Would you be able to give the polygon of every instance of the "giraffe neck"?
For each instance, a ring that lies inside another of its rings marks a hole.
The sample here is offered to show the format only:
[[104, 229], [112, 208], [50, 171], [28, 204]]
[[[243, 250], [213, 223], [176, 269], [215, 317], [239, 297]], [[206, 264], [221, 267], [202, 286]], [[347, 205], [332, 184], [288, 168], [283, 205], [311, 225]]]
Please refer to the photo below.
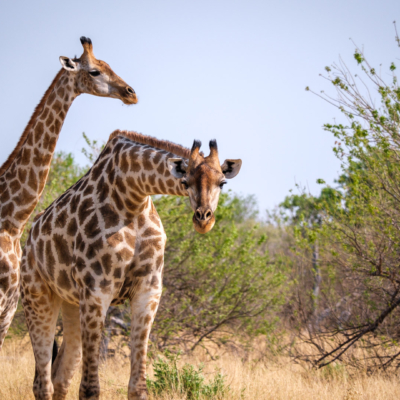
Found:
[[55, 78], [36, 109], [23, 134], [17, 146], [7, 161], [0, 169], [0, 203], [1, 215], [0, 230], [12, 226], [14, 231], [22, 233], [24, 227], [39, 200], [44, 188], [58, 137], [67, 113], [73, 101], [79, 93], [75, 90], [75, 76], [62, 69]]
[[123, 137], [116, 137], [108, 143], [97, 161], [91, 170], [90, 179], [97, 182], [98, 201], [102, 202], [109, 197], [120, 212], [125, 212], [127, 217], [132, 217], [143, 211], [148, 204], [149, 196], [154, 195], [165, 195], [188, 196], [180, 180], [174, 177], [169, 171], [167, 164], [168, 158], [177, 157], [172, 153], [146, 145], [133, 142]]

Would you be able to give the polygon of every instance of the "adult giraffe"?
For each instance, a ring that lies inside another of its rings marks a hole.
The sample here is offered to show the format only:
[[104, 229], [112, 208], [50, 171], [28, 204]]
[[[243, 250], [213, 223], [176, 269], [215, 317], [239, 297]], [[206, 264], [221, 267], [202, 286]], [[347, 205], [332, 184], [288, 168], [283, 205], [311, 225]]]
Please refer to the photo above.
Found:
[[89, 38], [81, 37], [81, 41], [84, 51], [80, 58], [71, 59], [67, 57], [59, 57], [63, 68], [59, 71], [34, 112], [17, 145], [6, 161], [0, 168], [0, 350], [15, 312], [19, 295], [19, 264], [21, 255], [20, 240], [24, 227], [38, 202], [45, 185], [58, 136], [69, 108], [76, 97], [83, 93], [120, 99], [126, 104], [136, 104], [137, 100], [134, 90], [112, 71], [108, 64], [94, 57], [92, 43]]
[[[90, 171], [51, 205], [33, 224], [21, 262], [21, 296], [35, 356], [36, 366], [33, 390], [37, 400], [58, 400], [65, 399], [73, 374], [83, 355], [80, 399], [98, 399], [100, 394], [98, 368], [101, 334], [108, 307], [129, 300], [131, 307], [131, 374], [127, 396], [131, 400], [147, 400], [146, 378], [146, 359], [148, 338], [161, 296], [164, 253], [166, 235], [150, 196], [156, 194], [188, 196], [194, 213], [193, 218], [194, 228], [201, 233], [207, 233], [215, 223], [214, 214], [222, 187], [227, 180], [237, 175], [241, 166], [241, 160], [227, 160], [220, 166], [216, 141], [210, 141], [210, 155], [205, 157], [199, 152], [200, 142], [195, 141], [191, 150], [178, 145], [132, 132], [115, 131], [112, 135], [98, 159]], [[56, 322], [60, 306], [62, 310], [64, 335], [60, 351], [52, 367], [52, 348]]]

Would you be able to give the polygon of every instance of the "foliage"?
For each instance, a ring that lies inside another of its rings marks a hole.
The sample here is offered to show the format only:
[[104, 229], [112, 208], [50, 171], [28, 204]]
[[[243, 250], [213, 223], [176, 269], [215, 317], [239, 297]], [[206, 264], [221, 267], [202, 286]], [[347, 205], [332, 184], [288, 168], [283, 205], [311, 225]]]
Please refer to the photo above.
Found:
[[331, 208], [340, 203], [342, 196], [341, 192], [335, 189], [328, 187], [322, 189], [319, 197], [312, 196], [305, 193], [303, 193], [296, 195], [287, 196], [280, 205], [282, 209], [286, 210], [290, 213], [285, 216], [285, 222], [288, 222], [293, 225], [305, 225], [306, 227], [310, 227], [321, 224], [323, 216], [322, 210], [326, 208]]
[[91, 140], [83, 131], [82, 135], [88, 148], [83, 147], [81, 151], [85, 157], [89, 160], [90, 164], [94, 164], [94, 163], [97, 159], [105, 146], [105, 144], [104, 143], [100, 145], [97, 140]]
[[[341, 162], [342, 173], [338, 180], [339, 187], [335, 192], [335, 201], [323, 201], [313, 198], [309, 201], [308, 215], [316, 216], [320, 223], [306, 226], [296, 219], [297, 226], [293, 231], [297, 241], [297, 254], [302, 256], [302, 261], [311, 264], [308, 245], [318, 239], [320, 262], [323, 269], [323, 301], [317, 314], [307, 312], [306, 300], [298, 301], [296, 308], [299, 335], [317, 349], [317, 356], [300, 355], [320, 367], [338, 360], [344, 360], [351, 365], [372, 370], [399, 366], [397, 343], [400, 337], [398, 327], [400, 322], [398, 312], [394, 312], [400, 303], [400, 278], [399, 274], [400, 234], [399, 224], [400, 210], [400, 135], [400, 90], [395, 72], [396, 66], [392, 63], [389, 68], [391, 80], [388, 84], [368, 62], [363, 52], [356, 47], [354, 57], [362, 75], [353, 74], [343, 61], [326, 68], [327, 74], [325, 78], [336, 88], [337, 98], [322, 93], [321, 97], [338, 108], [347, 119], [347, 123], [326, 124], [325, 129], [333, 134], [337, 140], [333, 150]], [[353, 347], [359, 349], [358, 353], [345, 354]], [[379, 97], [380, 105], [375, 104], [374, 97]], [[291, 202], [295, 205], [298, 199], [292, 198]], [[333, 192], [332, 187], [324, 189]]]
[[159, 357], [154, 361], [153, 366], [154, 373], [156, 380], [147, 379], [147, 386], [149, 391], [156, 395], [161, 395], [164, 393], [174, 393], [186, 395], [187, 400], [195, 400], [220, 399], [229, 393], [230, 389], [225, 382], [225, 377], [218, 371], [212, 380], [206, 385], [205, 379], [202, 373], [204, 366], [200, 365], [198, 369], [189, 364], [184, 364], [182, 368], [178, 367], [177, 363], [179, 359], [179, 353], [176, 355], [165, 351], [164, 357]]
[[207, 235], [201, 235], [195, 232], [192, 225], [192, 212], [186, 199], [164, 196], [156, 199], [155, 204], [165, 228], [168, 239], [165, 256], [164, 291], [153, 331], [153, 336], [159, 348], [172, 345], [183, 345], [185, 349], [192, 350], [206, 340], [219, 346], [240, 341], [236, 331], [247, 333], [250, 337], [262, 333], [267, 333], [274, 325], [274, 312], [283, 300], [282, 287], [285, 277], [279, 265], [271, 261], [266, 248], [267, 236], [257, 232], [257, 225], [242, 227], [234, 221], [242, 212], [244, 200], [228, 194], [221, 194], [214, 228]]

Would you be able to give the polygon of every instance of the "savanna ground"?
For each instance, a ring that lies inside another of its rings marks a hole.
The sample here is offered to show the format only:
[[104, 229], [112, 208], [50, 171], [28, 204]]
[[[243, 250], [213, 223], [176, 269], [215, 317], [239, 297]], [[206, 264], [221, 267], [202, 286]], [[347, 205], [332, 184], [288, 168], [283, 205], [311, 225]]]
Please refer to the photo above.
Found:
[[[266, 362], [253, 363], [249, 361], [244, 361], [235, 354], [226, 353], [213, 362], [206, 354], [199, 352], [189, 356], [184, 356], [178, 362], [178, 366], [188, 363], [195, 366], [204, 365], [203, 375], [208, 382], [218, 370], [225, 378], [225, 384], [231, 388], [219, 399], [269, 399], [273, 400], [284, 399], [302, 400], [307, 399], [335, 400], [339, 399], [348, 400], [384, 400], [400, 398], [400, 379], [395, 376], [385, 376], [377, 374], [369, 376], [360, 371], [348, 373], [345, 368], [334, 367], [321, 370], [306, 370], [282, 357], [272, 358]], [[34, 359], [29, 339], [8, 339], [0, 357], [0, 398], [10, 400], [34, 399], [32, 391], [32, 385], [34, 374]], [[129, 377], [129, 358], [120, 354], [103, 362], [100, 369], [101, 391], [101, 399], [107, 400], [127, 399], [127, 384]], [[169, 391], [157, 396], [151, 394], [150, 399], [155, 400], [182, 400], [187, 399], [186, 395]], [[80, 373], [77, 372], [71, 385], [68, 399], [78, 399]], [[149, 368], [149, 378], [154, 378], [153, 370], [150, 363]]]

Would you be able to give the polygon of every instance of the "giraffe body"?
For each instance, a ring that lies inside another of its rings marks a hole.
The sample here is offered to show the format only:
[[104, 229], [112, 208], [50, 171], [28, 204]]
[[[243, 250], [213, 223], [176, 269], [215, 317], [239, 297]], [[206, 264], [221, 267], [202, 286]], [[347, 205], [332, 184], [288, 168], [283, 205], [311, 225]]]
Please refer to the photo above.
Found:
[[15, 149], [7, 160], [0, 168], [0, 350], [15, 312], [19, 296], [19, 267], [21, 255], [20, 240], [24, 227], [37, 204], [44, 189], [57, 140], [67, 113], [74, 99], [83, 92], [99, 96], [119, 98], [127, 104], [137, 103], [135, 92], [122, 79], [117, 76], [105, 62], [95, 59], [92, 50], [92, 44], [90, 40], [82, 36], [81, 41], [85, 51], [80, 58], [72, 60], [66, 57], [59, 57], [63, 67], [59, 72], [46, 92], [31, 118]]
[[[169, 194], [190, 197], [196, 215], [201, 207], [213, 213], [217, 205], [221, 182], [226, 180], [222, 169], [214, 170], [211, 162], [198, 153], [198, 146], [191, 150], [138, 134], [116, 131], [111, 137], [92, 169], [44, 212], [33, 224], [21, 262], [21, 294], [36, 361], [34, 392], [36, 399], [65, 399], [74, 371], [82, 358], [82, 379], [80, 389], [80, 399], [98, 399], [100, 394], [98, 368], [101, 334], [108, 307], [129, 300], [131, 308], [131, 374], [128, 391], [128, 399], [147, 399], [145, 374], [148, 338], [161, 296], [164, 253], [166, 237], [162, 224], [150, 196], [156, 194]], [[64, 324], [64, 337], [60, 352], [52, 368], [51, 359], [56, 319], [61, 306]], [[239, 165], [241, 160], [230, 160]], [[183, 178], [178, 171], [185, 171]]]

